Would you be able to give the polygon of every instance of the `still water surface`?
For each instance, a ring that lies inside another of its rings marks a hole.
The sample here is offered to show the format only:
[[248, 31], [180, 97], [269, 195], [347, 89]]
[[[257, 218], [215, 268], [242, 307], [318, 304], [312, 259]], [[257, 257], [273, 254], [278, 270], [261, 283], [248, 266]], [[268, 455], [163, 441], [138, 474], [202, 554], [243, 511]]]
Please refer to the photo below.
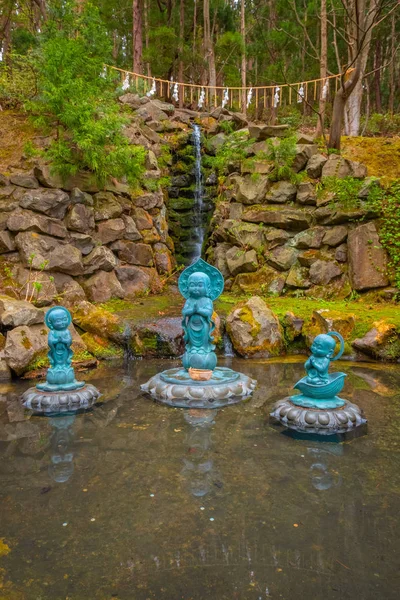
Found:
[[369, 419], [369, 435], [341, 444], [291, 439], [267, 423], [272, 402], [290, 393], [291, 385], [303, 375], [302, 362], [241, 361], [234, 359], [223, 363], [256, 378], [260, 383], [251, 401], [215, 411], [172, 409], [155, 403], [141, 395], [138, 386], [158, 371], [178, 364], [171, 361], [133, 361], [127, 368], [104, 365], [86, 377], [103, 392], [103, 403], [88, 413], [57, 418], [34, 417], [22, 410], [16, 398], [30, 383], [0, 386], [0, 499], [1, 503], [0, 554], [0, 600], [154, 600], [306, 600], [394, 600], [399, 598], [400, 543], [398, 522], [400, 483], [400, 367], [342, 363], [339, 368], [349, 374], [343, 396], [363, 407]]

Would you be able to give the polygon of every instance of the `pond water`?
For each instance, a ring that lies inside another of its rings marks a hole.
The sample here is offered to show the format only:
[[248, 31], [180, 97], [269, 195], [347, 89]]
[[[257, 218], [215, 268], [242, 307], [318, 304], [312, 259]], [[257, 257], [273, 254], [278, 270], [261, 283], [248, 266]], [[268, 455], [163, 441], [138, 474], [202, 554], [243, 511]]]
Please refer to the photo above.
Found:
[[289, 394], [293, 383], [303, 375], [302, 361], [248, 361], [232, 359], [219, 362], [256, 378], [260, 383], [251, 401], [215, 411], [172, 409], [143, 397], [138, 386], [160, 370], [178, 365], [177, 361], [135, 361], [126, 366], [103, 365], [85, 377], [103, 392], [103, 402], [88, 413], [57, 418], [36, 417], [24, 412], [16, 399], [30, 382], [0, 386], [0, 487], [1, 509], [0, 550], [0, 598], [8, 600], [102, 600], [115, 598], [126, 600], [263, 600], [267, 599], [302, 600], [391, 600], [398, 599], [400, 543], [398, 525], [400, 482], [400, 367], [342, 363], [338, 368], [348, 373], [343, 396], [360, 405], [369, 417], [368, 435], [341, 444], [292, 439], [268, 424], [268, 413], [273, 401]]

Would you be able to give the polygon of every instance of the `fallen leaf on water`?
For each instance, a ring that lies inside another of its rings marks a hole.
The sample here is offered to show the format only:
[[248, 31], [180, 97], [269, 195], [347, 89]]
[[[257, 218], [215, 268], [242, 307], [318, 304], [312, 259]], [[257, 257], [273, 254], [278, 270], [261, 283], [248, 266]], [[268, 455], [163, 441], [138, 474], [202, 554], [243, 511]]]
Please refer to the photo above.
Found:
[[11, 551], [11, 548], [4, 542], [4, 538], [0, 538], [0, 556], [4, 556], [8, 555]]
[[297, 528], [299, 526], [296, 522], [295, 524], [292, 525]]
[[183, 430], [179, 429], [174, 429], [174, 432], [180, 432]]

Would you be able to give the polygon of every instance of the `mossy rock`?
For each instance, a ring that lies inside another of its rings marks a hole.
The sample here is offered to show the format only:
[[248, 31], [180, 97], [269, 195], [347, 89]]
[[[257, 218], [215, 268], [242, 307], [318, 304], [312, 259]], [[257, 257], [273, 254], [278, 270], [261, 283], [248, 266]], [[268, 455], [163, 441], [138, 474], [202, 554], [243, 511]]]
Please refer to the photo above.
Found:
[[122, 347], [112, 343], [107, 339], [91, 333], [86, 332], [81, 336], [83, 341], [86, 345], [89, 352], [98, 359], [102, 360], [118, 358], [122, 358], [124, 353]]
[[84, 331], [112, 341], [118, 345], [124, 345], [125, 339], [124, 333], [125, 331], [125, 325], [119, 317], [100, 307], [85, 301], [79, 304], [72, 312], [73, 322]]
[[178, 198], [170, 198], [168, 201], [168, 208], [171, 210], [177, 211], [190, 210], [194, 208], [195, 202], [194, 198], [188, 198], [180, 197]]

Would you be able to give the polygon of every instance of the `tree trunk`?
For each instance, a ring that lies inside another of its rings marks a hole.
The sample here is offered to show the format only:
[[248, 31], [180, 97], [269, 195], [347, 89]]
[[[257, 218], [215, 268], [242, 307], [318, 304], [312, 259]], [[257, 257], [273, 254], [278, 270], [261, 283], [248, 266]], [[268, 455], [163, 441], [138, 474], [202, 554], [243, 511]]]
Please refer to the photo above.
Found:
[[210, 12], [210, 7], [209, 0], [204, 0], [203, 7], [204, 29], [204, 50], [205, 60], [208, 64], [209, 68], [209, 84], [211, 88], [210, 91], [210, 100], [211, 104], [214, 102], [216, 81], [216, 75], [215, 60], [213, 44], [211, 37]]
[[143, 49], [142, 26], [142, 12], [141, 7], [140, 0], [133, 0], [133, 66], [133, 71], [136, 73], [142, 73], [142, 55]]
[[[184, 35], [185, 15], [185, 11], [184, 0], [180, 0], [180, 17], [179, 40], [179, 57], [178, 78], [179, 82], [183, 83], [184, 75], [183, 50], [184, 50]], [[184, 98], [184, 87], [179, 85], [179, 108], [183, 108]]]
[[245, 0], [241, 0], [241, 26], [240, 30], [241, 34], [243, 47], [242, 51], [241, 62], [241, 83], [242, 87], [241, 98], [242, 98], [241, 102], [242, 106], [241, 109], [243, 114], [246, 114], [246, 105], [247, 101], [246, 92], [246, 82], [247, 78], [246, 76], [247, 72], [246, 57], [246, 34], [245, 11]]
[[[149, 0], [144, 0], [144, 20], [145, 42], [145, 47], [147, 51], [149, 47]], [[147, 75], [149, 76], [151, 75], [150, 64], [149, 62], [146, 63], [146, 67]]]
[[382, 113], [381, 88], [381, 75], [382, 51], [382, 47], [381, 42], [378, 38], [375, 45], [374, 68], [375, 71], [374, 76], [375, 105], [375, 109], [377, 113]]
[[327, 48], [327, 4], [326, 0], [321, 0], [321, 21], [320, 25], [321, 29], [320, 34], [321, 49], [320, 60], [320, 76], [321, 80], [320, 87], [319, 114], [316, 131], [316, 136], [319, 137], [323, 135], [325, 118], [326, 98], [326, 94], [324, 91], [324, 85], [327, 74], [327, 55], [328, 57]]
[[346, 106], [346, 102], [351, 95], [354, 89], [360, 80], [360, 75], [361, 67], [359, 63], [352, 73], [351, 77], [346, 81], [342, 81], [342, 85], [335, 95], [330, 133], [328, 144], [328, 148], [331, 148], [340, 151], [341, 145], [341, 135], [344, 112]]
[[395, 55], [396, 51], [395, 44], [395, 14], [393, 13], [391, 17], [391, 50], [389, 70], [389, 107], [388, 105], [389, 112], [394, 113], [395, 84]]

